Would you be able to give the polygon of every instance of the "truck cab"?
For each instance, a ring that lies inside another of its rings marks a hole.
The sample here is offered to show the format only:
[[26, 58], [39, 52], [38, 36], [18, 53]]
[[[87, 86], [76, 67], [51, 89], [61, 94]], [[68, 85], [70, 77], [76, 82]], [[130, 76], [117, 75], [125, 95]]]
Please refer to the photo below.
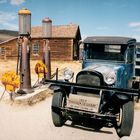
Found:
[[[131, 38], [121, 37], [87, 37], [83, 42], [83, 57], [82, 68], [84, 73], [90, 71], [93, 73], [98, 73], [103, 76], [103, 79], [102, 84], [108, 86], [112, 85], [112, 86], [120, 88], [132, 88], [132, 83], [131, 85], [132, 80], [135, 75], [135, 58], [136, 40]], [[79, 77], [77, 77], [77, 82], [79, 82]], [[97, 82], [94, 82], [95, 86], [97, 84], [98, 86]], [[85, 79], [85, 84], [87, 83], [86, 80], [88, 79]], [[84, 74], [84, 78], [86, 78], [85, 74]], [[82, 83], [84, 82], [82, 79]]]

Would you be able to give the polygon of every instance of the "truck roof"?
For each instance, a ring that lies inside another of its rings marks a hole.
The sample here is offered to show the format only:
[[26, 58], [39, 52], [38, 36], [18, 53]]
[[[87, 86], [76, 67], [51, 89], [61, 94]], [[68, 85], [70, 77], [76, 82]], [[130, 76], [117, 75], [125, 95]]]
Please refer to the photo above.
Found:
[[93, 36], [89, 37], [85, 38], [86, 39], [82, 42], [86, 43], [99, 44], [103, 44], [118, 45], [127, 45], [131, 43], [136, 43], [136, 39], [132, 38], [124, 37], [120, 37], [116, 36], [118, 37], [112, 36]]
[[140, 42], [136, 42], [136, 45], [140, 46]]

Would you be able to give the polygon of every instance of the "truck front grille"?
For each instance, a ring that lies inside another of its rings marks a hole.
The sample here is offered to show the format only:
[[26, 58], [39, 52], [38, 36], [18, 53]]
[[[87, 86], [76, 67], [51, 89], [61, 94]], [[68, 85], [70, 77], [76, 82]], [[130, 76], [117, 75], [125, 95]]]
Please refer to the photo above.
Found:
[[93, 86], [100, 86], [100, 82], [101, 84], [100, 79], [97, 75], [96, 77], [96, 75], [84, 74], [82, 76], [82, 74], [78, 76], [77, 79], [77, 83], [82, 84]]

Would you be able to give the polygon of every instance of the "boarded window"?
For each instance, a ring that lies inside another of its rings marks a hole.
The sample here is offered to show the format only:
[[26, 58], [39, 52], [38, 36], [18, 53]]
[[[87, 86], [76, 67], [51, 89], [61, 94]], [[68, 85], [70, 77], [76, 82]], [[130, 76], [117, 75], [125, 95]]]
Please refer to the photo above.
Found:
[[0, 49], [0, 53], [1, 55], [5, 55], [6, 50], [5, 47], [1, 47]]
[[34, 43], [33, 45], [32, 52], [34, 54], [39, 54], [39, 44], [38, 43]]

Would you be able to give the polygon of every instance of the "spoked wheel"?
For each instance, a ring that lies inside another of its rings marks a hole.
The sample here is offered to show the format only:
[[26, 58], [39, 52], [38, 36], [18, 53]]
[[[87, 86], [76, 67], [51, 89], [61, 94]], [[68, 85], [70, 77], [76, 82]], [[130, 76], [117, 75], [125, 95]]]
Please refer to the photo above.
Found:
[[130, 136], [132, 130], [134, 117], [134, 105], [133, 101], [128, 101], [130, 102], [125, 103], [120, 107], [120, 111], [117, 119], [116, 127], [116, 131], [119, 137], [128, 136]]
[[63, 95], [62, 91], [58, 91], [60, 92], [55, 92], [53, 96], [52, 103], [52, 116], [53, 124], [57, 127], [59, 127], [63, 126], [66, 120], [67, 119], [63, 116], [63, 112], [58, 108], [64, 107], [65, 106], [66, 98], [64, 94]]

